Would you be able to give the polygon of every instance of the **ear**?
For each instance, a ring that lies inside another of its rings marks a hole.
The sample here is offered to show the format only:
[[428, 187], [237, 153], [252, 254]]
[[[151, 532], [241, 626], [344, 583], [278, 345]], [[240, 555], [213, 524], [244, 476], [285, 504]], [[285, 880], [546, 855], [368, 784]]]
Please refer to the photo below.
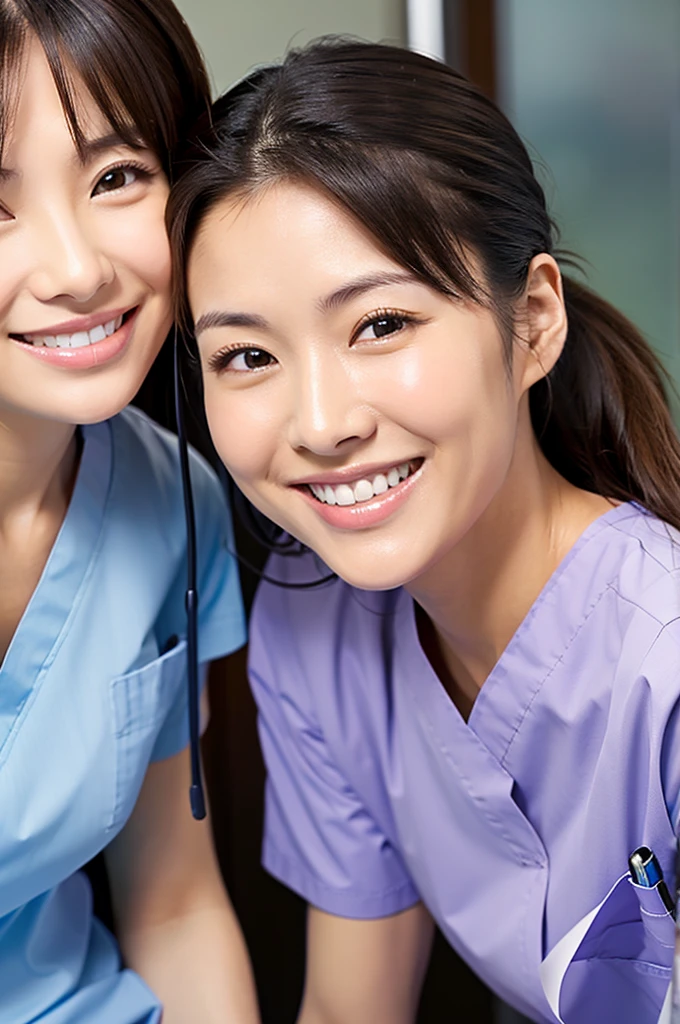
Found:
[[523, 392], [549, 373], [561, 354], [567, 335], [567, 319], [560, 270], [554, 258], [545, 252], [533, 257], [529, 267], [525, 289], [519, 308], [520, 318], [519, 342], [523, 355], [517, 354], [517, 367], [520, 377], [520, 387]]

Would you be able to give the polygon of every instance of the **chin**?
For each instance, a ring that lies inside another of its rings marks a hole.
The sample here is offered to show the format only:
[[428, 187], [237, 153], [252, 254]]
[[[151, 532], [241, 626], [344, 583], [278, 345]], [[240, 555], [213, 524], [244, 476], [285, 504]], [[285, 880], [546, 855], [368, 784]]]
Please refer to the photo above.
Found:
[[245, 485], [236, 475], [232, 474], [236, 484], [248, 500], [268, 518], [288, 534], [317, 555], [328, 569], [346, 583], [355, 588], [368, 591], [381, 591], [399, 588], [410, 582], [423, 571], [423, 560], [430, 553], [422, 550], [409, 552], [411, 556], [408, 560], [404, 556], [403, 537], [385, 537], [378, 540], [373, 533], [370, 538], [361, 532], [346, 534], [342, 540], [329, 541], [325, 528], [319, 530], [315, 523], [311, 526], [273, 502], [265, 499], [262, 493]]
[[385, 591], [399, 588], [405, 585], [408, 581], [404, 580], [402, 576], [388, 575], [381, 577], [375, 574], [369, 577], [364, 573], [359, 573], [350, 575], [337, 573], [337, 575], [353, 588], [368, 591]]
[[323, 551], [317, 551], [319, 555], [332, 572], [349, 585], [355, 588], [368, 591], [381, 591], [395, 589], [403, 586], [417, 575], [417, 571], [408, 572], [408, 568], [402, 565], [395, 566], [393, 558], [383, 558], [379, 557], [373, 560], [365, 558], [354, 560], [338, 557], [324, 557]]
[[64, 420], [82, 425], [89, 425], [105, 421], [116, 415], [131, 402], [139, 388], [139, 379], [136, 375], [134, 380], [130, 382], [121, 382], [114, 386], [105, 387], [98, 389], [96, 394], [83, 396], [80, 401], [75, 396], [69, 408]]

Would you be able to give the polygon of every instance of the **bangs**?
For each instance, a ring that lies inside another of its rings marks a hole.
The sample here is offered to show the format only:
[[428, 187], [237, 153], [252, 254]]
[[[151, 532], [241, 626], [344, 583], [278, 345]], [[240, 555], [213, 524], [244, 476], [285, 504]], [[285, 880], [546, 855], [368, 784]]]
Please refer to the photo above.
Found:
[[7, 12], [0, 7], [0, 163], [3, 155], [7, 135], [11, 125], [18, 97], [19, 73], [26, 40], [26, 22], [15, 14], [15, 9], [11, 6]]
[[0, 0], [0, 154], [6, 140], [18, 98], [19, 72], [30, 34], [36, 37], [45, 53], [74, 143], [82, 155], [86, 138], [78, 113], [77, 93], [82, 83], [113, 130], [127, 144], [138, 147], [141, 143], [157, 155], [167, 175], [179, 138], [199, 110], [209, 102], [209, 92], [201, 57], [180, 15], [158, 0], [143, 4], [137, 0], [68, 0]]

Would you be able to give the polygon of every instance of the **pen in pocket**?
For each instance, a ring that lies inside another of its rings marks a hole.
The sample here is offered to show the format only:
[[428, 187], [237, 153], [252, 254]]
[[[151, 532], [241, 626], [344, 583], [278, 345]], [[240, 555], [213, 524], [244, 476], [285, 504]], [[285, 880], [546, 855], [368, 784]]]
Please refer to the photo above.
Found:
[[645, 889], [655, 889], [671, 916], [675, 919], [675, 901], [671, 895], [671, 892], [665, 881], [660, 864], [648, 846], [641, 846], [628, 857], [628, 864], [633, 882]]
[[658, 861], [652, 850], [642, 845], [629, 856], [629, 867], [631, 878], [636, 884], [645, 888], [656, 888], [665, 907], [672, 917], [676, 916], [675, 902], [665, 881]]

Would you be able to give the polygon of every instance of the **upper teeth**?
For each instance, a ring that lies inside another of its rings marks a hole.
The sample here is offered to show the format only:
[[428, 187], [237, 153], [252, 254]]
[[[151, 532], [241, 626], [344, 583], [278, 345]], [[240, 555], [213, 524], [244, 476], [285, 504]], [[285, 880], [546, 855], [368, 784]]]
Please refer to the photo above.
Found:
[[38, 347], [63, 348], [78, 348], [97, 343], [114, 333], [122, 324], [123, 316], [121, 315], [103, 324], [98, 325], [88, 331], [83, 331], [72, 334], [61, 334], [56, 336], [42, 335], [23, 335], [24, 340]]
[[349, 484], [341, 484], [337, 486], [314, 484], [309, 485], [311, 491], [318, 500], [329, 505], [338, 505], [345, 506], [368, 501], [377, 495], [382, 494], [410, 475], [411, 467], [409, 463], [404, 463], [391, 469], [386, 473], [379, 473], [370, 479], [364, 478]]

